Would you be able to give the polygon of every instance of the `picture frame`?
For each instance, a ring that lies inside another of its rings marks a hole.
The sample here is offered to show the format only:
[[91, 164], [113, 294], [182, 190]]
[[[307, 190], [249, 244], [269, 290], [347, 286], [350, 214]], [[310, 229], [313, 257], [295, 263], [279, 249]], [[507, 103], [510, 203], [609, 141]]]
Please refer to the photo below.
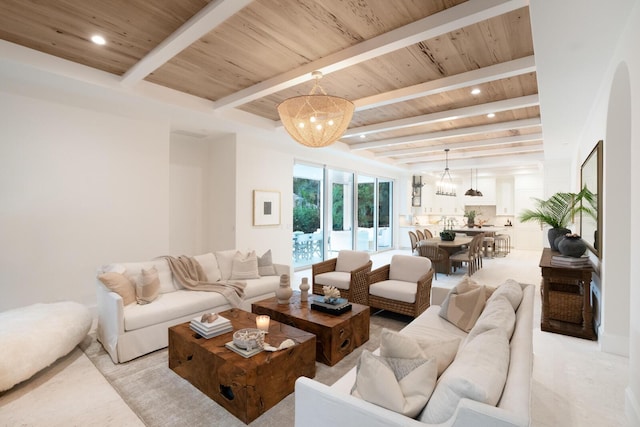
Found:
[[280, 224], [280, 191], [260, 190], [253, 190], [253, 226], [272, 226]]

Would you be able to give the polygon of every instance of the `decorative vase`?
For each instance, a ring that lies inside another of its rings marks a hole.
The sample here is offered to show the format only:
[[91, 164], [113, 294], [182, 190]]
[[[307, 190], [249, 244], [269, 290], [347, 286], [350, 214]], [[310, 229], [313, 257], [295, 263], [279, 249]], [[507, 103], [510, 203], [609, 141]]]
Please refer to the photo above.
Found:
[[276, 289], [275, 294], [278, 304], [288, 304], [293, 292], [290, 286], [290, 280], [288, 274], [282, 274], [280, 277], [280, 283], [278, 289]]
[[559, 243], [563, 240], [564, 240], [565, 236], [564, 234], [556, 237], [554, 241], [554, 245], [557, 249], [559, 247]]
[[310, 286], [308, 282], [308, 278], [304, 277], [303, 279], [302, 277], [302, 282], [299, 287], [299, 288], [301, 292], [301, 302], [305, 302], [308, 301], [308, 292], [310, 288]]
[[564, 228], [552, 228], [548, 230], [548, 238], [550, 246], [552, 250], [558, 251], [558, 247], [556, 246], [555, 245], [555, 239], [559, 236], [563, 236], [572, 232], [568, 229]]
[[558, 244], [558, 248], [561, 254], [566, 256], [575, 257], [577, 258], [582, 256], [585, 252], [587, 248], [586, 244], [580, 236], [574, 234], [565, 236]]

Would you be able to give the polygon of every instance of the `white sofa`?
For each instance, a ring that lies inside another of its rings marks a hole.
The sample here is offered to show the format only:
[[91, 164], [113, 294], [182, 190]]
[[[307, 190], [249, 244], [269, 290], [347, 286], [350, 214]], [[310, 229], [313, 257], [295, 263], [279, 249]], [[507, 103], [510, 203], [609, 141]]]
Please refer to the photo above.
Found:
[[[521, 285], [523, 292], [522, 300], [515, 314], [515, 328], [509, 343], [510, 356], [506, 381], [497, 405], [493, 406], [466, 398], [460, 399], [451, 418], [440, 424], [428, 424], [389, 410], [353, 396], [350, 393], [356, 379], [355, 367], [330, 387], [306, 377], [301, 377], [296, 381], [295, 392], [295, 425], [301, 427], [351, 426], [356, 425], [371, 427], [402, 426], [406, 427], [432, 425], [443, 426], [468, 426], [479, 427], [515, 426], [524, 427], [530, 425], [531, 380], [533, 357], [533, 347], [532, 342], [534, 289], [534, 285]], [[456, 358], [464, 347], [468, 334], [439, 316], [440, 305], [449, 291], [433, 287], [432, 305], [402, 330], [401, 334], [420, 337], [431, 332], [441, 335], [443, 331], [462, 339]]]
[[[232, 308], [223, 295], [217, 292], [187, 290], [177, 283], [172, 274], [166, 259], [159, 258], [151, 261], [110, 264], [99, 268], [97, 273], [111, 272], [140, 274], [141, 270], [156, 267], [160, 283], [160, 293], [154, 301], [144, 305], [134, 304], [124, 305], [122, 297], [117, 293], [111, 291], [97, 279], [97, 301], [98, 315], [97, 338], [115, 363], [121, 363], [168, 346], [168, 327], [188, 321], [207, 312], [218, 312]], [[242, 280], [246, 283], [245, 296], [240, 308], [250, 311], [253, 302], [274, 296], [282, 274], [290, 274], [290, 266], [282, 264], [272, 264], [270, 275], [262, 275], [258, 278]], [[193, 257], [199, 262], [210, 282], [213, 275], [222, 280], [229, 280], [231, 276], [233, 256], [237, 250], [228, 250]]]

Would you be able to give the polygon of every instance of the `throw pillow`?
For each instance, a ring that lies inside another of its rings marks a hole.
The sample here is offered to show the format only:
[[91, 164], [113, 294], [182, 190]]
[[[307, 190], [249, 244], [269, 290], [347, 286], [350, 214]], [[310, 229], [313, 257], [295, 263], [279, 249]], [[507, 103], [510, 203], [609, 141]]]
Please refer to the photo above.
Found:
[[275, 268], [272, 261], [272, 254], [270, 249], [260, 257], [258, 257], [258, 272], [260, 276], [273, 276], [277, 275]]
[[114, 292], [121, 296], [125, 306], [131, 304], [136, 303], [136, 293], [134, 283], [132, 283], [130, 279], [123, 274], [115, 272], [106, 272], [98, 276], [98, 278], [109, 290]]
[[215, 256], [211, 253], [201, 255], [197, 255], [193, 257], [201, 266], [206, 276], [209, 283], [217, 282], [221, 280], [221, 273]]
[[384, 328], [381, 333], [380, 352], [380, 356], [384, 357], [413, 359], [420, 358], [426, 359], [435, 357], [437, 362], [437, 376], [439, 377], [452, 362], [458, 350], [461, 338], [457, 337], [452, 338], [432, 337], [428, 336], [420, 337], [414, 337]]
[[[480, 315], [485, 304], [485, 290], [484, 286], [470, 289], [463, 293], [459, 292], [457, 284], [449, 293], [441, 306], [439, 315], [465, 332], [469, 332], [472, 328]], [[461, 288], [467, 289], [466, 285]]]
[[523, 297], [523, 293], [521, 285], [513, 279], [508, 279], [498, 287], [491, 297], [491, 299], [500, 297], [504, 296], [508, 299], [512, 306], [514, 310], [517, 310]]
[[369, 402], [412, 418], [416, 417], [424, 407], [432, 393], [436, 383], [437, 365], [435, 358], [427, 359], [419, 358], [415, 359], [395, 358], [388, 358], [374, 355], [365, 349], [361, 355], [357, 369], [355, 386], [352, 391], [353, 395]]
[[233, 249], [234, 250], [229, 250], [219, 251], [215, 252], [215, 255], [219, 269], [221, 273], [221, 280], [229, 280], [231, 276], [233, 261], [237, 250]]
[[254, 250], [245, 255], [244, 255], [239, 251], [237, 251], [233, 259], [231, 276], [230, 280], [243, 280], [260, 278], [258, 271], [258, 264], [257, 257]]
[[432, 395], [419, 419], [423, 422], [436, 424], [445, 422], [453, 415], [461, 399], [466, 398], [494, 406], [498, 403], [506, 381], [510, 355], [509, 342], [504, 331], [499, 329], [493, 329], [479, 335], [461, 350], [449, 368], [443, 373]]
[[[477, 282], [469, 277], [466, 273], [458, 284], [458, 289], [459, 293], [463, 293], [469, 290], [477, 288], [483, 286]], [[495, 287], [485, 285], [485, 295], [486, 299], [490, 298], [493, 293], [496, 289]]]
[[142, 269], [142, 279], [141, 283], [136, 283], [136, 297], [137, 303], [142, 305], [147, 304], [153, 301], [158, 297], [160, 290], [160, 282], [158, 272], [155, 266], [150, 269]]
[[499, 297], [488, 301], [482, 313], [466, 339], [467, 344], [478, 335], [489, 330], [499, 328], [505, 331], [509, 340], [510, 340], [515, 328], [516, 316], [511, 304], [506, 297]]

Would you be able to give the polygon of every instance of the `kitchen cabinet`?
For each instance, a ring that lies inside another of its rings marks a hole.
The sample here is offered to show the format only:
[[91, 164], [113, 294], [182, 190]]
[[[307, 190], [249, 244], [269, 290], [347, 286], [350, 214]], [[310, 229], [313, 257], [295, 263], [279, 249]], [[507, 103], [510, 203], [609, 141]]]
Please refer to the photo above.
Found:
[[513, 178], [500, 178], [496, 180], [496, 216], [514, 216], [514, 187]]

